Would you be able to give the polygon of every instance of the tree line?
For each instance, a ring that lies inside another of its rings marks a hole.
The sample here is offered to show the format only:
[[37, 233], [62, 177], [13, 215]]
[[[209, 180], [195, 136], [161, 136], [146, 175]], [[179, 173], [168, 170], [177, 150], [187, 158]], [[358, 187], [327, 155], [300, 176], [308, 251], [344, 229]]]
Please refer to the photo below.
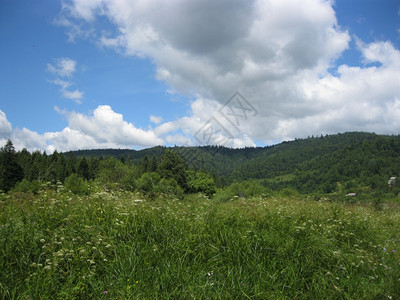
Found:
[[95, 150], [84, 150], [61, 153], [55, 152], [49, 155], [38, 151], [31, 153], [26, 150], [16, 151], [9, 140], [0, 152], [0, 189], [6, 192], [16, 187], [23, 190], [31, 189], [43, 182], [55, 183], [59, 182], [69, 187], [80, 186], [79, 190], [87, 190], [84, 183], [95, 182], [108, 189], [115, 188], [133, 191], [139, 191], [149, 194], [166, 192], [181, 195], [185, 193], [202, 192], [210, 196], [219, 188], [234, 186], [234, 191], [239, 183], [252, 193], [267, 189], [275, 191], [291, 189], [303, 194], [318, 193], [344, 193], [359, 190], [387, 190], [387, 179], [400, 176], [400, 136], [388, 136], [362, 132], [350, 132], [345, 134], [328, 135], [295, 140], [268, 147], [233, 149], [220, 146], [186, 147], [155, 147], [138, 151], [113, 149]]
[[12, 142], [8, 140], [6, 144], [0, 151], [0, 190], [7, 192], [13, 189], [24, 191], [35, 191], [41, 183], [64, 184], [74, 192], [79, 193], [88, 193], [89, 182], [95, 182], [105, 189], [120, 189], [143, 192], [148, 194], [157, 193], [171, 193], [179, 196], [185, 193], [194, 193], [201, 192], [210, 196], [215, 192], [215, 181], [209, 174], [188, 167], [187, 163], [176, 153], [167, 149], [159, 159], [154, 155], [150, 158], [146, 155], [139, 161], [131, 161], [122, 156], [118, 160], [114, 157], [103, 157], [85, 156], [77, 157], [71, 153], [66, 154], [55, 151], [50, 155], [37, 151], [31, 153], [25, 149], [16, 152]]

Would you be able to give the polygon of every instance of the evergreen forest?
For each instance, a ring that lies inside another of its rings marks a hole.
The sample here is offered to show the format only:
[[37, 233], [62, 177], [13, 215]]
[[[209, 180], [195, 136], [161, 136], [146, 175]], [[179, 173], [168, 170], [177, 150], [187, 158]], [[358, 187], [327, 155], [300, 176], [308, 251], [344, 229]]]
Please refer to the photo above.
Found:
[[105, 189], [121, 189], [129, 191], [139, 191], [153, 196], [159, 193], [171, 193], [182, 196], [186, 194], [201, 192], [210, 197], [222, 190], [227, 191], [233, 189], [236, 196], [242, 196], [279, 191], [303, 194], [341, 196], [351, 193], [357, 193], [359, 197], [375, 195], [397, 195], [398, 189], [394, 180], [390, 186], [388, 180], [400, 174], [400, 136], [389, 136], [360, 132], [351, 132], [341, 134], [312, 137], [281, 143], [274, 146], [234, 149], [218, 146], [188, 147], [164, 147], [160, 146], [142, 150], [107, 149], [99, 150], [83, 150], [49, 154], [36, 151], [32, 153], [26, 150], [15, 151], [10, 139], [0, 152], [1, 172], [0, 189], [6, 192], [11, 190], [36, 192], [43, 184], [51, 185], [62, 184], [78, 193], [88, 193], [92, 182], [96, 181]]

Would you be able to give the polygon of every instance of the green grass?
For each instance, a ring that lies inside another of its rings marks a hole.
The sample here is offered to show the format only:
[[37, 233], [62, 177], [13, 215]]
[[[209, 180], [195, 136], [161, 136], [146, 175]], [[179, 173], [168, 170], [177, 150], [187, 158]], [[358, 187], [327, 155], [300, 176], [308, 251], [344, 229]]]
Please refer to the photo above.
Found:
[[145, 200], [139, 194], [122, 192], [100, 193], [80, 197], [49, 190], [33, 197], [25, 194], [2, 195], [0, 202], [0, 296], [5, 299], [135, 299], [220, 299], [391, 299], [400, 297], [400, 212], [396, 206], [385, 206], [379, 211], [369, 206], [349, 205], [296, 198], [259, 197], [223, 202], [210, 200], [203, 196], [193, 195], [181, 200], [161, 196], [154, 200]]

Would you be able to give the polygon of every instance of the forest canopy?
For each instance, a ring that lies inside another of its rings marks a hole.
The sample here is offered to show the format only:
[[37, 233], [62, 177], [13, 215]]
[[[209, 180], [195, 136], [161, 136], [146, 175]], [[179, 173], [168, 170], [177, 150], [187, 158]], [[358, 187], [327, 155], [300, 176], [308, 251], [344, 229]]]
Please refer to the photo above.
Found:
[[[345, 193], [363, 190], [389, 192], [396, 192], [393, 186], [388, 190], [388, 179], [400, 175], [400, 136], [388, 136], [359, 132], [352, 132], [343, 134], [329, 135], [295, 140], [268, 147], [234, 149], [217, 146], [189, 147], [155, 147], [138, 151], [113, 149], [95, 150], [83, 150], [64, 153], [55, 152], [51, 154], [35, 151], [31, 153], [25, 149], [17, 152], [9, 139], [0, 152], [0, 189], [5, 192], [12, 190], [27, 191], [35, 191], [41, 183], [64, 184], [77, 193], [89, 193], [90, 183], [95, 182], [106, 189], [122, 189], [130, 191], [139, 191], [147, 194], [170, 193], [180, 196], [189, 193], [203, 193], [210, 197], [220, 188], [225, 188], [239, 185], [243, 186], [259, 186], [251, 189], [262, 192], [278, 190], [292, 190], [298, 193], [308, 194], [313, 193]], [[234, 194], [240, 194], [239, 190], [244, 188], [235, 188]]]

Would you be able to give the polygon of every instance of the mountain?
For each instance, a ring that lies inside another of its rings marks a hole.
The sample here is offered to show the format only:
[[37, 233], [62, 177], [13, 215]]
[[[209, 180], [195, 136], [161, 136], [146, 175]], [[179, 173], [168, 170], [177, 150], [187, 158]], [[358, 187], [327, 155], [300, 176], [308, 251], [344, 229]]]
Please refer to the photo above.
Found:
[[[322, 136], [283, 142], [274, 146], [264, 147], [235, 149], [218, 146], [188, 147], [176, 147], [170, 148], [176, 152], [187, 162], [190, 167], [205, 171], [213, 175], [220, 186], [229, 184], [234, 181], [255, 180], [263, 180], [263, 184], [272, 188], [293, 187], [303, 192], [309, 192], [317, 189], [329, 192], [336, 188], [338, 182], [349, 188], [359, 184], [375, 187], [384, 185], [390, 176], [400, 175], [400, 136], [390, 136], [361, 132], [350, 132], [346, 133]], [[73, 151], [68, 153], [77, 156], [112, 156], [116, 158], [122, 157], [138, 164], [146, 156], [160, 158], [167, 148], [159, 146], [142, 150], [118, 150], [114, 149]]]

